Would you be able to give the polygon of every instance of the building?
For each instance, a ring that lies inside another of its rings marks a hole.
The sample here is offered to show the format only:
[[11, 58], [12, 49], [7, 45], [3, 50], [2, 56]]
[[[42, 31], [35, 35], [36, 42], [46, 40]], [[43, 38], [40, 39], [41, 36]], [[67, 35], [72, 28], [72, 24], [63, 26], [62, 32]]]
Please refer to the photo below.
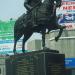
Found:
[[40, 40], [31, 40], [33, 41], [29, 41], [27, 44], [27, 50], [33, 50], [33, 51], [42, 49], [42, 41]]

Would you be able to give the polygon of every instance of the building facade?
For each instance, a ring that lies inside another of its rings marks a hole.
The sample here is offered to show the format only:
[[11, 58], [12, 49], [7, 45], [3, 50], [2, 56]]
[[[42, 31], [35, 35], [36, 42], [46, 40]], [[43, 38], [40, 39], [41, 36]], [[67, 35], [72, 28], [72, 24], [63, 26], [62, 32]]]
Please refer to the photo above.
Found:
[[42, 41], [40, 40], [31, 40], [33, 41], [29, 41], [27, 44], [27, 50], [31, 50], [34, 51], [42, 49]]

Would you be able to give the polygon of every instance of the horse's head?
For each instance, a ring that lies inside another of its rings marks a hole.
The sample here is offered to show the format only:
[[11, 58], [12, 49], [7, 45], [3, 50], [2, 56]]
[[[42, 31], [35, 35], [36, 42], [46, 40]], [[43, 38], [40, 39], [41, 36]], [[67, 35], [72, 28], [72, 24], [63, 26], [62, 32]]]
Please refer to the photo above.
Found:
[[61, 5], [62, 0], [49, 0], [50, 4], [51, 5], [57, 4], [56, 5], [56, 7], [60, 7]]
[[56, 2], [56, 7], [60, 7], [61, 5], [62, 0], [54, 0], [55, 4]]

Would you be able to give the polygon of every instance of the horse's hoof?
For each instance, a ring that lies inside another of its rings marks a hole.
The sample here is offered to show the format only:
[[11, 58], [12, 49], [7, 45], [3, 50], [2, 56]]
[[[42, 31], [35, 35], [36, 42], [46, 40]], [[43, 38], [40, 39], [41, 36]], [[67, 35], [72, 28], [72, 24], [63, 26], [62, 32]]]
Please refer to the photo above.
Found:
[[21, 52], [24, 54], [27, 52], [23, 51]]
[[14, 55], [17, 55], [19, 53], [15, 52], [14, 51]]

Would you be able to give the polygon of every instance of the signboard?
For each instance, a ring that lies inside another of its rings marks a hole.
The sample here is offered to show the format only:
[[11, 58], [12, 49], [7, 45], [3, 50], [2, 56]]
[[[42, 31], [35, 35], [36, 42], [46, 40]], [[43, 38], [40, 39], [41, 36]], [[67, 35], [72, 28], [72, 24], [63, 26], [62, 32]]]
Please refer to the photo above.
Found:
[[[0, 40], [0, 54], [12, 53], [13, 52], [13, 48], [14, 42], [13, 40]], [[22, 44], [21, 40], [20, 40], [17, 45], [17, 51], [23, 52], [19, 50], [22, 50], [21, 47], [22, 49], [22, 46], [21, 42]]]
[[75, 14], [62, 14], [64, 15], [60, 15], [60, 23], [75, 23]]
[[[58, 23], [62, 25], [66, 25], [66, 29], [70, 30], [75, 29], [75, 0], [62, 0], [62, 5], [58, 11], [57, 9], [57, 14], [59, 15], [56, 15], [60, 17], [58, 21]], [[60, 11], [59, 12], [59, 10], [60, 10]]]
[[73, 0], [69, 1], [63, 1], [62, 4], [61, 10], [65, 11], [63, 12], [74, 13], [75, 11], [75, 1], [71, 1]]
[[75, 1], [75, 0], [61, 0], [64, 1]]
[[64, 25], [65, 25], [67, 30], [71, 30], [75, 29], [75, 23], [64, 23]]
[[75, 58], [65, 58], [65, 66], [68, 68], [75, 68]]

